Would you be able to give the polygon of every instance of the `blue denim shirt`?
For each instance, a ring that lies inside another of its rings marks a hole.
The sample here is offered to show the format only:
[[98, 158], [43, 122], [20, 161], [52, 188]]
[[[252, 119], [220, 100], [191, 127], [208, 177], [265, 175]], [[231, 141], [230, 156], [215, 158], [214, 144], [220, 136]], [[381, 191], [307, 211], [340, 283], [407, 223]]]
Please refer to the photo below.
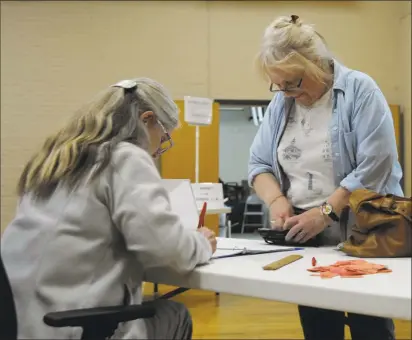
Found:
[[[364, 73], [346, 68], [334, 60], [333, 111], [329, 126], [333, 159], [334, 177], [336, 187], [342, 186], [351, 192], [360, 188], [365, 188], [383, 194], [387, 193], [404, 196], [400, 183], [402, 176], [402, 170], [399, 163], [392, 114], [383, 94], [373, 79]], [[294, 99], [285, 97], [283, 93], [278, 93], [269, 104], [262, 123], [255, 137], [250, 150], [250, 157], [248, 171], [248, 181], [251, 186], [254, 178], [261, 173], [273, 173], [280, 185], [282, 192], [286, 193], [289, 187], [289, 182], [278, 162], [277, 151], [280, 140], [286, 126], [287, 118], [291, 108], [294, 104]]]

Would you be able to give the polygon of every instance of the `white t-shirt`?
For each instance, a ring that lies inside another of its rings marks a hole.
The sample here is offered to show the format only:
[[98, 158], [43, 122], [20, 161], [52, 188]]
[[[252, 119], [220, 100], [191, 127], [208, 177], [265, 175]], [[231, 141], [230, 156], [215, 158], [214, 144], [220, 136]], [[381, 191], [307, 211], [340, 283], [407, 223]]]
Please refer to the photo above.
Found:
[[331, 148], [331, 142], [329, 132], [329, 126], [332, 114], [332, 90], [328, 90], [313, 106], [309, 108], [302, 106], [297, 103], [292, 107], [285, 131], [278, 146], [277, 155], [279, 162], [290, 181], [290, 187], [287, 193], [287, 196], [293, 206], [303, 209], [309, 209], [321, 205], [336, 189], [334, 178]]

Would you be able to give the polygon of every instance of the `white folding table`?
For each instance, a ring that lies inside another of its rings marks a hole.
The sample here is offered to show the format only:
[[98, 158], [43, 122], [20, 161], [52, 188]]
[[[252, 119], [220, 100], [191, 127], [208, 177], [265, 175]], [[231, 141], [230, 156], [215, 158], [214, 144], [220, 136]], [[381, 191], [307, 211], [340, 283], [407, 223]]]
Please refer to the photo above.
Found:
[[[307, 269], [311, 267], [311, 259], [315, 256], [319, 265], [329, 265], [339, 260], [354, 259], [331, 248], [305, 248], [304, 250], [292, 252], [286, 252], [244, 256], [211, 260], [209, 264], [197, 267], [192, 273], [183, 276], [165, 269], [155, 269], [146, 273], [144, 281], [181, 287], [179, 293], [188, 289], [198, 289], [286, 302], [310, 306], [363, 314], [400, 319], [411, 320], [411, 258], [366, 259], [370, 261], [386, 265], [394, 272], [382, 274], [367, 275], [362, 278], [344, 278], [336, 277], [329, 279], [311, 276]], [[275, 247], [259, 240], [247, 240], [218, 238], [218, 248], [243, 247], [254, 250], [269, 249]], [[263, 271], [262, 266], [291, 254], [302, 254], [304, 258], [275, 271]]]

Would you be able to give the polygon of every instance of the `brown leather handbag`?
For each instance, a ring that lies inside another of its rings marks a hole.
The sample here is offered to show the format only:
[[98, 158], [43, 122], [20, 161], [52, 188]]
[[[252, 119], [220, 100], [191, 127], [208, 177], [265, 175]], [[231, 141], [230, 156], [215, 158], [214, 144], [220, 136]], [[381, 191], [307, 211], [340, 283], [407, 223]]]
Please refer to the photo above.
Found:
[[353, 191], [349, 199], [349, 206], [344, 209], [341, 216], [340, 223], [342, 235], [347, 235], [347, 230], [349, 211], [353, 212], [355, 219], [355, 225], [352, 226], [349, 238], [339, 246], [339, 250], [351, 256], [366, 258], [383, 257], [412, 257], [412, 198], [406, 198], [393, 195], [381, 195], [375, 192], [363, 188]]

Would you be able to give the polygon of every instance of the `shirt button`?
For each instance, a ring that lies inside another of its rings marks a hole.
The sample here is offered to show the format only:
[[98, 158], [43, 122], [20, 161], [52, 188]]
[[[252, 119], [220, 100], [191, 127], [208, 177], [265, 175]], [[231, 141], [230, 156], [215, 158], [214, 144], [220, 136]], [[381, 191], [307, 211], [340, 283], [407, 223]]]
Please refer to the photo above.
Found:
[[337, 129], [337, 127], [335, 125], [333, 128], [333, 131], [336, 131]]

